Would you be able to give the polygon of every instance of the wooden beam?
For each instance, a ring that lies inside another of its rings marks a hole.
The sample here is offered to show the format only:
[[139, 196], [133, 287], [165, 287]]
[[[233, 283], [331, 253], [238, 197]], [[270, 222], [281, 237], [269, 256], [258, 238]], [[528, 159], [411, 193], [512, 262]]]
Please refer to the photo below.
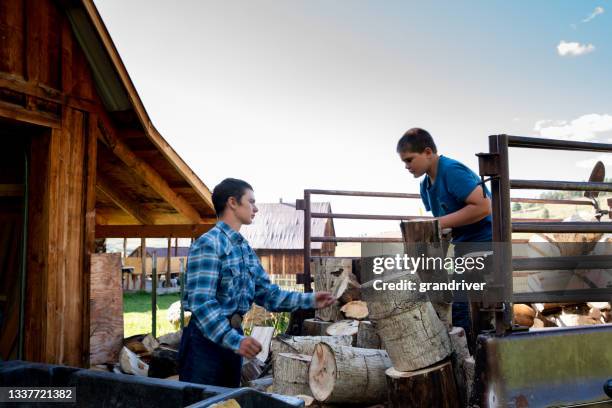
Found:
[[119, 238], [123, 237], [132, 238], [166, 238], [170, 237], [185, 238], [191, 238], [198, 237], [212, 228], [215, 225], [211, 223], [209, 224], [159, 225], [96, 225], [96, 238]]
[[12, 104], [0, 101], [0, 117], [22, 121], [28, 123], [52, 128], [57, 129], [61, 128], [61, 119], [51, 114], [31, 110]]
[[137, 203], [124, 196], [121, 196], [115, 189], [110, 181], [99, 174], [96, 181], [96, 187], [110, 199], [115, 204], [121, 209], [144, 225], [149, 225], [154, 224], [153, 220], [145, 210]]
[[106, 114], [103, 113], [98, 116], [98, 126], [101, 132], [101, 141], [119, 158], [131, 169], [133, 173], [139, 176], [169, 204], [193, 223], [199, 223], [201, 219], [200, 214], [181, 196], [175, 193], [159, 173], [148, 164], [134, 154], [122, 140], [117, 135], [115, 130]]
[[166, 158], [169, 162], [193, 188], [200, 197], [210, 208], [214, 208], [212, 202], [212, 195], [210, 191], [207, 187], [172, 148], [155, 128], [152, 123], [122, 61], [118, 52], [94, 4], [93, 0], [84, 0], [82, 3], [106, 50], [122, 83], [125, 87], [130, 100], [147, 136]]

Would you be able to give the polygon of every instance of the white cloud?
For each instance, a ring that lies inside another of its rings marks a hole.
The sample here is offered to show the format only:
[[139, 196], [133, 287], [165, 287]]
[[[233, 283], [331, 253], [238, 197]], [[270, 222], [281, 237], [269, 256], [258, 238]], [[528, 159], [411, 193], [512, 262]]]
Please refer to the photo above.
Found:
[[601, 155], [591, 158], [583, 160], [576, 162], [576, 167], [583, 168], [592, 169], [595, 165], [597, 161], [601, 161], [604, 165], [612, 165], [612, 155], [608, 154], [601, 154]]
[[569, 140], [580, 140], [584, 141], [594, 139], [598, 133], [608, 132], [612, 131], [612, 115], [604, 114], [587, 114], [570, 121], [564, 121], [542, 120], [536, 122], [534, 126], [534, 130], [539, 133], [542, 137]]
[[587, 23], [591, 21], [596, 17], [599, 15], [604, 13], [604, 8], [599, 6], [594, 9], [594, 11], [589, 16], [581, 21], [583, 23]]
[[576, 42], [566, 42], [562, 40], [557, 47], [557, 51], [560, 56], [578, 56], [587, 54], [595, 50], [595, 46], [591, 44], [583, 44]]

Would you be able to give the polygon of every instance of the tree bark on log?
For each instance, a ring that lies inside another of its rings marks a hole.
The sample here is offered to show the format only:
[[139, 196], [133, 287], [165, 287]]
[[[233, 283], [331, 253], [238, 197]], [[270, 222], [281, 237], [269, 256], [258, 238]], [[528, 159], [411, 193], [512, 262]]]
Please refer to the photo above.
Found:
[[467, 406], [468, 402], [469, 394], [467, 379], [466, 366], [465, 360], [471, 357], [470, 356], [467, 341], [467, 337], [463, 328], [459, 327], [454, 327], [449, 333], [453, 351], [451, 356], [451, 360], [459, 397], [463, 404], [463, 406]]
[[342, 346], [333, 347], [325, 343], [320, 343], [315, 348], [310, 366], [308, 375], [310, 388], [313, 396], [319, 401], [327, 403], [345, 403], [358, 404], [362, 406], [384, 402], [387, 394], [387, 389], [384, 372], [391, 364], [387, 354], [384, 350], [377, 350], [357, 348]]
[[308, 383], [308, 367], [312, 358], [307, 355], [291, 353], [280, 353], [275, 356], [273, 371], [273, 392], [278, 394], [291, 396], [299, 394], [312, 395]]
[[353, 337], [349, 335], [345, 336], [339, 336], [278, 336], [272, 340], [271, 349], [274, 357], [279, 353], [294, 353], [308, 355], [312, 355], [316, 344], [323, 342], [334, 345], [341, 345], [350, 346], [353, 341]]
[[333, 323], [328, 321], [323, 321], [315, 319], [304, 319], [302, 326], [302, 334], [305, 336], [323, 336], [327, 335], [325, 330]]
[[386, 372], [389, 395], [388, 401], [391, 408], [420, 408], [425, 407], [448, 408], [459, 408], [462, 406], [458, 396], [453, 375], [453, 370], [450, 362], [447, 361], [435, 366], [416, 371], [408, 372], [400, 372], [390, 367]]
[[[350, 259], [329, 258], [317, 258], [311, 264], [311, 270], [313, 271], [315, 291], [324, 291], [331, 292], [336, 282], [344, 271], [351, 271], [352, 267], [352, 263]], [[324, 321], [337, 321], [343, 318], [337, 303], [322, 309], [315, 310], [315, 317]]]
[[359, 323], [358, 330], [355, 341], [355, 346], [359, 348], [378, 349], [385, 349], [382, 347], [381, 340], [373, 324], [369, 321], [361, 321]]
[[352, 301], [359, 300], [361, 299], [360, 289], [360, 285], [355, 275], [351, 272], [347, 270], [344, 270], [337, 280], [336, 280], [332, 289], [332, 295], [342, 303], [348, 303]]
[[[449, 336], [445, 326], [438, 317], [432, 305], [424, 295], [408, 290], [374, 290], [373, 280], [362, 285], [362, 297], [367, 301], [370, 312], [370, 320], [374, 323], [376, 330], [388, 353], [394, 367], [400, 371], [414, 371], [438, 363], [450, 355], [451, 347]], [[410, 272], [398, 272], [386, 276], [381, 279], [383, 284], [387, 283], [414, 282], [418, 286], [420, 281], [417, 275]]]

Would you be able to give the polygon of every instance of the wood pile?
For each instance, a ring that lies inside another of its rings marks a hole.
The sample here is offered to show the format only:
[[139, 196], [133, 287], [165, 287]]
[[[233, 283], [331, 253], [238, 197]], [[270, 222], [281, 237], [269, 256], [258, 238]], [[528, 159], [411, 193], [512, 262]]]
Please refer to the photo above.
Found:
[[571, 303], [535, 303], [530, 305], [524, 304], [513, 304], [514, 323], [518, 325], [536, 329], [547, 327], [568, 327], [612, 323], [612, 311], [610, 302], [575, 302]]

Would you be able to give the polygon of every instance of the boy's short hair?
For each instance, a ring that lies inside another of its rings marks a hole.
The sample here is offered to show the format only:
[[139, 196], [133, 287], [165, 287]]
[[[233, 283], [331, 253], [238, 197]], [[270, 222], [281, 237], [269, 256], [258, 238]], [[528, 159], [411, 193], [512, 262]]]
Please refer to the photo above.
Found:
[[432, 151], [433, 153], [437, 153], [437, 148], [431, 135], [425, 130], [421, 128], [411, 128], [400, 138], [397, 144], [397, 153], [408, 151], [416, 153], [422, 153], [428, 146]]
[[248, 189], [253, 190], [252, 186], [250, 184], [243, 180], [232, 178], [227, 178], [213, 188], [212, 199], [214, 208], [217, 215], [220, 216], [226, 208], [227, 202], [230, 197], [234, 197], [240, 203], [241, 198]]

